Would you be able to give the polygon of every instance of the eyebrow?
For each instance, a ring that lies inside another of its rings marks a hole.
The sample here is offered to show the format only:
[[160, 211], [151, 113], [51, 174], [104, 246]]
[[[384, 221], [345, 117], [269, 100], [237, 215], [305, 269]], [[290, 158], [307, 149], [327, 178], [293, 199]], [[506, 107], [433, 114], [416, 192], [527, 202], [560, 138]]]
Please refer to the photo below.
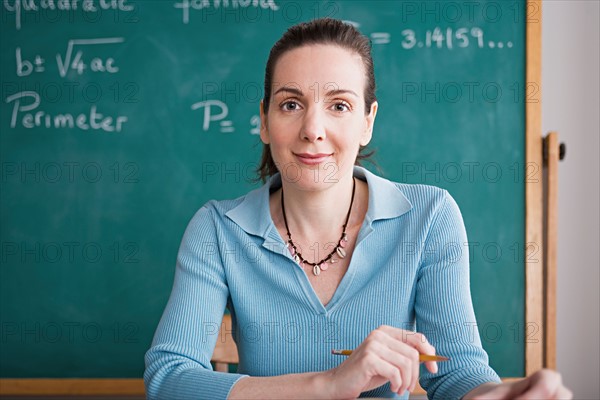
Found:
[[[288, 87], [284, 86], [274, 92], [273, 96], [274, 96], [281, 92], [286, 92], [294, 94], [300, 97], [304, 96], [304, 93], [300, 90], [294, 87]], [[350, 94], [356, 97], [359, 97], [356, 92], [346, 89], [338, 89], [334, 90], [327, 91], [325, 95], [328, 96], [334, 96], [344, 94]]]

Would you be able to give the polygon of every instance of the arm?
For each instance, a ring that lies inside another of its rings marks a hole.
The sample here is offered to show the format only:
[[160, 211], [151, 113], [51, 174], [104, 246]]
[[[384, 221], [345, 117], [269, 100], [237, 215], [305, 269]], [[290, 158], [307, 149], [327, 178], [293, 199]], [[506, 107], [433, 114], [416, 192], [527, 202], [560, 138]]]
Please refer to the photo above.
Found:
[[483, 400], [502, 399], [511, 400], [517, 398], [523, 400], [546, 399], [550, 400], [559, 399], [572, 399], [573, 395], [571, 391], [563, 385], [561, 375], [555, 371], [547, 369], [542, 369], [528, 377], [523, 379], [499, 384], [489, 383], [483, 384], [477, 387], [464, 396], [462, 400]]
[[429, 398], [460, 398], [473, 389], [487, 382], [500, 382], [498, 375], [489, 367], [487, 355], [481, 345], [471, 299], [469, 283], [469, 254], [466, 247], [467, 239], [463, 221], [458, 207], [453, 198], [445, 192], [431, 223], [429, 232], [423, 248], [422, 260], [418, 274], [415, 306], [417, 330], [426, 336], [439, 354], [449, 356], [451, 360], [439, 364], [439, 373], [435, 375], [425, 371], [420, 378], [421, 385], [427, 390]]
[[533, 399], [572, 399], [572, 392], [564, 386], [559, 373], [546, 369], [541, 370], [524, 379], [507, 382], [501, 382], [498, 376], [488, 365], [487, 355], [482, 348], [475, 322], [475, 318], [470, 296], [468, 251], [463, 245], [468, 242], [461, 214], [454, 200], [446, 192], [446, 197], [438, 209], [428, 237], [425, 244], [423, 260], [418, 279], [416, 304], [417, 328], [426, 335], [439, 354], [450, 356], [453, 360], [439, 364], [439, 374], [435, 375], [427, 371], [422, 375], [421, 384], [427, 390], [429, 398], [460, 398], [464, 400]]
[[[362, 393], [379, 387], [388, 382], [392, 391], [401, 394], [407, 390], [413, 390], [416, 385], [419, 371], [419, 353], [428, 354], [435, 354], [435, 350], [422, 335], [389, 326], [382, 325], [370, 333], [366, 339], [353, 351], [352, 355], [337, 367], [323, 372], [295, 374], [271, 377], [249, 377], [238, 381], [230, 393], [230, 399], [296, 399], [329, 399], [356, 398]], [[436, 374], [437, 368], [436, 362], [427, 362], [427, 369]]]
[[196, 213], [185, 232], [179, 251], [173, 288], [167, 305], [155, 334], [152, 345], [145, 357], [146, 367], [144, 378], [148, 399], [187, 399], [204, 397], [214, 399], [226, 397], [234, 383], [244, 375], [213, 372], [210, 362], [229, 292], [218, 249], [217, 238], [212, 212], [205, 206]]
[[372, 332], [352, 355], [337, 367], [324, 372], [295, 374], [270, 377], [249, 377], [237, 374], [229, 374], [211, 371], [210, 359], [217, 337], [217, 333], [229, 293], [225, 274], [217, 246], [217, 236], [212, 214], [209, 208], [202, 208], [191, 221], [185, 234], [180, 248], [172, 293], [155, 335], [152, 346], [146, 355], [146, 370], [144, 376], [147, 395], [150, 399], [229, 398], [345, 398], [356, 397], [362, 392], [376, 388], [390, 381], [393, 390], [401, 391], [416, 384], [418, 372], [418, 349], [425, 353], [434, 354], [434, 349], [420, 340], [419, 336], [395, 328], [383, 326]]
[[329, 394], [331, 386], [327, 382], [327, 372], [318, 372], [314, 373], [309, 373], [293, 374], [270, 377], [249, 377], [239, 380], [233, 387], [228, 398], [231, 400], [242, 399], [304, 399], [308, 398], [315, 399], [324, 399], [333, 398], [333, 394]]

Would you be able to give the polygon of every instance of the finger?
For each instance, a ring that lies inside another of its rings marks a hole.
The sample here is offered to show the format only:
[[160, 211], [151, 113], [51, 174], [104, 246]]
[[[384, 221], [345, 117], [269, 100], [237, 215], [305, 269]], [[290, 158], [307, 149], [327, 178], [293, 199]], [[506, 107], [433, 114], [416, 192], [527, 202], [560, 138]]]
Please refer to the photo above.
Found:
[[[407, 345], [396, 340], [380, 329], [376, 329], [370, 333], [357, 350], [350, 357], [362, 355], [363, 368], [379, 371], [381, 368], [385, 368], [381, 377], [389, 380], [392, 384], [394, 392], [404, 392], [412, 380], [409, 367], [409, 363], [404, 353], [411, 348]], [[397, 376], [399, 377], [396, 382], [390, 379]], [[394, 374], [390, 373], [390, 368], [394, 370]], [[417, 351], [412, 349], [415, 353]]]
[[[385, 352], [383, 359], [395, 367], [399, 372], [402, 377], [402, 385], [396, 392], [402, 395], [407, 390], [411, 388], [415, 385], [418, 378], [418, 368], [419, 366], [417, 350], [412, 349], [413, 353], [410, 354], [411, 349], [403, 349], [402, 352], [395, 352], [389, 351]], [[408, 350], [409, 354], [404, 353]]]
[[426, 367], [431, 373], [436, 374], [438, 371], [438, 367], [437, 362], [433, 361], [424, 362]]
[[384, 330], [374, 331], [372, 336], [383, 346], [381, 354], [382, 358], [394, 365], [401, 370], [401, 374], [403, 378], [404, 384], [399, 392], [401, 394], [408, 389], [412, 391], [418, 382], [419, 372], [419, 351], [407, 344], [402, 342], [391, 336]]
[[486, 400], [509, 399], [514, 399], [520, 394], [524, 392], [529, 388], [530, 384], [530, 380], [527, 378], [518, 380], [507, 382], [500, 383], [490, 390], [474, 397], [473, 400]]
[[431, 345], [427, 339], [424, 334], [417, 332], [409, 331], [383, 325], [381, 328], [383, 330], [391, 336], [401, 341], [410, 345], [418, 350], [423, 354], [435, 355], [435, 348]]
[[422, 354], [435, 355], [435, 349], [429, 342], [426, 337], [422, 333], [404, 330], [386, 325], [383, 325], [377, 329], [382, 331], [386, 333], [390, 336], [402, 342], [407, 344], [416, 349]]
[[560, 375], [552, 371], [546, 370], [540, 370], [524, 380], [529, 381], [529, 387], [520, 393], [515, 393], [519, 395], [516, 399], [523, 400], [531, 400], [543, 398], [546, 399], [555, 399], [558, 392], [562, 384]]
[[409, 389], [411, 393], [415, 390], [416, 385], [417, 385], [420, 373], [420, 369], [419, 354], [417, 350], [415, 356], [414, 354], [415, 359], [413, 359], [412, 365], [413, 369], [412, 380]]
[[533, 387], [526, 392], [516, 397], [515, 396], [515, 400], [532, 400], [545, 399], [552, 400], [560, 398], [558, 394], [560, 392], [560, 388], [552, 386], [553, 387], [547, 386], [537, 385], [539, 386]]
[[557, 394], [556, 398], [562, 400], [572, 400], [573, 398], [573, 394], [570, 390], [563, 386], [561, 386]]
[[[430, 344], [425, 335], [418, 332], [409, 331], [384, 325], [379, 328], [398, 340], [409, 345], [417, 350], [421, 354], [435, 355], [436, 351], [434, 346]], [[424, 364], [428, 370], [433, 373], [437, 373], [438, 369], [437, 362], [433, 361], [429, 361]]]
[[400, 342], [389, 336], [389, 341], [386, 343], [390, 351], [385, 352], [385, 359], [399, 368], [403, 377], [404, 385], [398, 393], [402, 395], [405, 390], [413, 391], [418, 381], [420, 364], [419, 359], [419, 352], [415, 349], [404, 343]]
[[390, 382], [390, 387], [392, 391], [397, 392], [402, 388], [404, 381], [400, 369], [393, 365], [388, 362], [381, 362], [381, 360], [376, 360], [374, 363], [374, 371], [376, 375], [382, 377]]

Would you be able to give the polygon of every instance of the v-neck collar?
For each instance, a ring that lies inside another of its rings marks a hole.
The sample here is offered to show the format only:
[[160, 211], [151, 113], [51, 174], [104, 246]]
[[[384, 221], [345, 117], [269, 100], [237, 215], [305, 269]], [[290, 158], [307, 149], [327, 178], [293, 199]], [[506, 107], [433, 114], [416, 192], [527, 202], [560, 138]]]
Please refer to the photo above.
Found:
[[[296, 264], [285, 247], [285, 242], [276, 228], [271, 217], [269, 197], [271, 193], [281, 187], [281, 175], [277, 173], [268, 179], [264, 185], [246, 194], [241, 202], [224, 214], [248, 234], [264, 238], [262, 246], [269, 250], [286, 257]], [[373, 230], [372, 226], [374, 221], [399, 217], [411, 209], [412, 205], [396, 184], [386, 179], [382, 178], [359, 166], [354, 166], [353, 176], [367, 182], [369, 195], [368, 209], [358, 235], [355, 247], [355, 253], [360, 244]], [[294, 270], [296, 276], [313, 308], [320, 314], [324, 314], [334, 309], [344, 296], [350, 286], [355, 274], [355, 257], [353, 256], [346, 272], [330, 301], [324, 306], [318, 297], [303, 269], [299, 266]]]

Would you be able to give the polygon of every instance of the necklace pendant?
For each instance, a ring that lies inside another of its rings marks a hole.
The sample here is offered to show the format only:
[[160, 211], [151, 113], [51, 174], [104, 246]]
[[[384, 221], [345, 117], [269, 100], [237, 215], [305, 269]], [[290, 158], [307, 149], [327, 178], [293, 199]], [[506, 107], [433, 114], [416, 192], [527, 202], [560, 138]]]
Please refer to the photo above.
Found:
[[339, 242], [339, 246], [343, 248], [345, 248], [348, 242], [348, 238], [347, 234], [344, 234], [342, 238]]
[[313, 265], [313, 274], [316, 276], [320, 275], [321, 269], [319, 265], [315, 265], [314, 267]]
[[298, 264], [300, 264], [300, 259], [298, 255], [299, 254], [294, 254], [293, 257], [294, 261]]
[[293, 256], [295, 255], [295, 251], [291, 243], [288, 243], [287, 247], [289, 252]]
[[326, 262], [322, 262], [319, 266], [322, 271], [326, 271], [329, 267], [329, 264]]
[[341, 247], [337, 247], [336, 250], [337, 253], [340, 258], [345, 258], [346, 254], [345, 250]]
[[328, 261], [332, 264], [337, 263], [338, 261], [337, 259], [333, 258], [330, 259], [332, 260]]

